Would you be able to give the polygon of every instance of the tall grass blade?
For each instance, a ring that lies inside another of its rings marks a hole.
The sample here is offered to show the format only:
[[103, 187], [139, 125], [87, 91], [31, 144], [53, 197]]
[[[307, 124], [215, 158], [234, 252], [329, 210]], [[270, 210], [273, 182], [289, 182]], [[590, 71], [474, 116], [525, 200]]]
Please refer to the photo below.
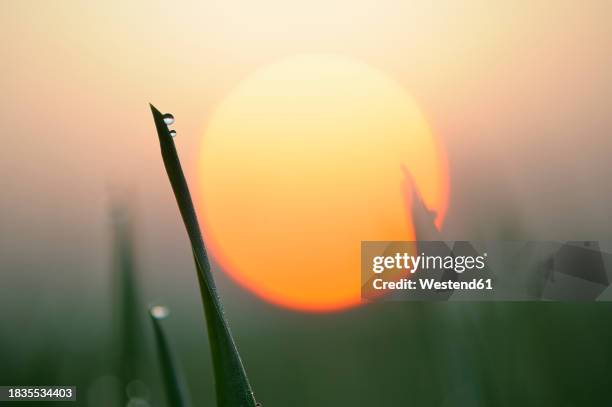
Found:
[[188, 187], [183, 173], [173, 140], [160, 112], [154, 106], [150, 104], [158, 135], [163, 161], [183, 220], [191, 243], [205, 314], [213, 364], [217, 402], [218, 406], [245, 407], [254, 407], [256, 403], [242, 362], [225, 318], [210, 269], [209, 261]]
[[[140, 298], [137, 281], [132, 212], [127, 202], [116, 200], [111, 207], [111, 214], [113, 223], [114, 241], [115, 273], [114, 280], [115, 306], [114, 315], [115, 329], [116, 365], [115, 370], [123, 389], [132, 381], [139, 378], [142, 357], [143, 335], [141, 323]], [[122, 396], [127, 403], [127, 397], [122, 391]]]
[[167, 308], [160, 306], [154, 306], [150, 308], [149, 313], [153, 325], [162, 373], [169, 405], [173, 407], [186, 407], [190, 406], [188, 393], [183, 374], [179, 366], [176, 358], [165, 333], [162, 321], [166, 318], [168, 312]]

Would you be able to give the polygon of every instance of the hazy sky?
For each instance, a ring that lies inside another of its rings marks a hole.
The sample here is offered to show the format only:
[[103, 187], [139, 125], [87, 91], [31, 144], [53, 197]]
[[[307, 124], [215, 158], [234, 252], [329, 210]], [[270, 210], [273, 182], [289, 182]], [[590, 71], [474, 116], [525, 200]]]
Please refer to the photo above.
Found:
[[131, 187], [137, 197], [144, 249], [167, 245], [183, 247], [171, 238], [184, 236], [162, 167], [147, 102], [176, 114], [182, 158], [189, 178], [195, 181], [198, 146], [211, 112], [227, 92], [252, 71], [285, 56], [306, 52], [336, 52], [375, 66], [401, 83], [417, 100], [448, 151], [451, 169], [451, 196], [447, 224], [456, 231], [495, 230], [496, 214], [506, 213], [535, 238], [610, 238], [612, 196], [607, 185], [612, 175], [612, 115], [608, 112], [612, 103], [612, 3], [608, 1], [498, 1], [416, 2], [370, 0], [352, 1], [221, 1], [165, 2], [3, 1], [0, 19], [2, 65], [0, 114], [5, 130], [0, 151], [0, 250], [3, 262], [29, 262], [53, 256], [83, 256], [103, 268], [106, 252], [92, 248], [106, 246], [108, 189], [114, 186]]

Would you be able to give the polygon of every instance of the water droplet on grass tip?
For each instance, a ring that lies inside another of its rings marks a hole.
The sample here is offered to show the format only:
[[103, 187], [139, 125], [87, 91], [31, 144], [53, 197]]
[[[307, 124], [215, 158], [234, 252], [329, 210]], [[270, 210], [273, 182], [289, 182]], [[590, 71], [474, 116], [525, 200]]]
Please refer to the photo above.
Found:
[[166, 125], [170, 125], [174, 123], [175, 121], [173, 114], [167, 113], [162, 116], [163, 120]]
[[172, 137], [176, 137], [177, 132], [174, 130], [170, 130], [170, 134]]
[[162, 319], [166, 318], [169, 314], [169, 309], [166, 307], [157, 305], [150, 308], [150, 312], [151, 316], [157, 319]]

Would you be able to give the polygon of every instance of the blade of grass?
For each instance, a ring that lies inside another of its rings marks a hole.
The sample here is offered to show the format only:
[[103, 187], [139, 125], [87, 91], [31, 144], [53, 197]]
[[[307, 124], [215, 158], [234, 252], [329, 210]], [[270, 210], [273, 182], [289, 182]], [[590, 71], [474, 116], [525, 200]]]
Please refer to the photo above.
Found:
[[[122, 388], [126, 387], [128, 383], [138, 378], [142, 354], [141, 349], [144, 336], [141, 330], [141, 326], [138, 283], [136, 273], [136, 266], [132, 212], [129, 205], [124, 200], [115, 200], [111, 207], [111, 214], [113, 223], [115, 267], [115, 314], [116, 332], [115, 345], [117, 350], [116, 369]], [[121, 393], [127, 404], [127, 395]]]
[[162, 373], [169, 405], [173, 407], [186, 407], [190, 406], [187, 388], [184, 377], [178, 363], [164, 330], [162, 320], [166, 318], [168, 313], [167, 308], [160, 306], [154, 306], [149, 309], [149, 313], [153, 325]]
[[224, 315], [211, 272], [207, 254], [188, 187], [180, 163], [173, 140], [160, 112], [154, 106], [150, 105], [159, 139], [163, 161], [183, 220], [191, 243], [206, 320], [213, 364], [217, 402], [218, 406], [247, 407], [255, 407], [256, 403], [245, 370]]

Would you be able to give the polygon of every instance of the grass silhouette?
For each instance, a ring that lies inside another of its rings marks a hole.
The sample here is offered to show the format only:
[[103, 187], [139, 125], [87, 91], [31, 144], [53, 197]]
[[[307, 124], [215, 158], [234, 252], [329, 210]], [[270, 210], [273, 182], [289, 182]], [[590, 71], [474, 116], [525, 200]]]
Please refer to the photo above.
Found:
[[162, 375], [169, 405], [175, 407], [187, 407], [190, 405], [188, 392], [183, 375], [168, 339], [163, 326], [163, 320], [167, 317], [168, 311], [166, 307], [160, 306], [152, 306], [149, 310], [149, 315], [151, 319], [155, 335], [158, 354], [162, 371]]
[[152, 105], [150, 105], [158, 136], [164, 165], [191, 243], [204, 310], [213, 364], [217, 402], [217, 406], [253, 407], [257, 405], [241, 359], [227, 323], [211, 272], [208, 257], [187, 183], [185, 179], [173, 139], [160, 111]]

